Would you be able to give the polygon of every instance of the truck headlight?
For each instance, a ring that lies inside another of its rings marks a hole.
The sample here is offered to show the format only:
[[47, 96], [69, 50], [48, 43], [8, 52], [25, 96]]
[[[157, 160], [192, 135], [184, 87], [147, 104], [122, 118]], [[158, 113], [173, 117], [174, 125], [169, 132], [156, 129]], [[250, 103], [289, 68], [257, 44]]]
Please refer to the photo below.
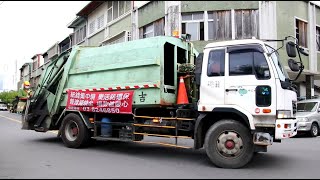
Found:
[[280, 119], [292, 118], [291, 113], [291, 111], [289, 110], [277, 110], [277, 118]]

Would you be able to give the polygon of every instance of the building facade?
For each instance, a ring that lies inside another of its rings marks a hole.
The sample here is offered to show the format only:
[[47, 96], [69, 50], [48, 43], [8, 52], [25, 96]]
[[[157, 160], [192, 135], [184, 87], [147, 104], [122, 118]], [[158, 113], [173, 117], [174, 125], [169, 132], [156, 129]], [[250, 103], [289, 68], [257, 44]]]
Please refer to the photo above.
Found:
[[[82, 44], [92, 46], [99, 46], [132, 40], [156, 36], [180, 36], [186, 33], [191, 34], [191, 40], [194, 44], [196, 49], [201, 52], [205, 45], [211, 42], [235, 39], [257, 38], [260, 39], [282, 39], [288, 36], [296, 37], [299, 45], [309, 53], [309, 57], [301, 57], [305, 68], [297, 83], [299, 96], [311, 98], [311, 97], [319, 94], [320, 78], [320, 38], [320, 7], [309, 1], [294, 1], [290, 2], [280, 1], [150, 1], [137, 9], [131, 1], [131, 7], [127, 6], [129, 1], [124, 2], [116, 1], [109, 1], [107, 2], [91, 2], [85, 7], [77, 13], [78, 18], [68, 28], [74, 28], [74, 34], [79, 30], [75, 26], [82, 23], [82, 27], [87, 27], [86, 34]], [[284, 48], [279, 50], [279, 53], [283, 63], [288, 71], [291, 78], [295, 77], [296, 73], [290, 71], [287, 62], [288, 58]], [[281, 43], [272, 43], [273, 48], [277, 48], [281, 47]]]
[[32, 67], [32, 63], [30, 62], [26, 63], [24, 63], [20, 69], [19, 68], [20, 72], [20, 81], [18, 83], [17, 89], [21, 88], [24, 81], [30, 81], [31, 77]]
[[32, 69], [30, 79], [30, 85], [32, 89], [34, 89], [38, 83], [39, 80], [42, 72], [43, 70], [44, 59], [42, 55], [43, 54], [36, 54], [31, 58], [32, 60]]
[[[141, 6], [137, 6], [137, 1], [91, 1], [76, 14], [76, 18], [67, 27], [73, 29], [73, 33], [61, 42], [56, 44], [43, 54], [44, 64], [58, 55], [60, 51], [70, 49], [70, 45], [93, 46], [102, 46], [155, 36], [174, 36], [181, 37], [181, 34], [191, 34], [191, 40], [198, 51], [201, 52], [205, 45], [211, 42], [235, 39], [257, 38], [258, 39], [282, 39], [287, 36], [297, 37], [297, 43], [309, 53], [309, 57], [301, 57], [305, 68], [297, 83], [299, 96], [310, 98], [319, 94], [320, 78], [320, 7], [309, 1], [292, 1], [288, 2], [282, 1], [150, 1]], [[296, 73], [290, 71], [287, 62], [288, 58], [283, 47], [279, 52], [282, 62], [288, 71], [291, 78], [295, 77]], [[270, 43], [275, 48], [281, 47], [282, 43]]]

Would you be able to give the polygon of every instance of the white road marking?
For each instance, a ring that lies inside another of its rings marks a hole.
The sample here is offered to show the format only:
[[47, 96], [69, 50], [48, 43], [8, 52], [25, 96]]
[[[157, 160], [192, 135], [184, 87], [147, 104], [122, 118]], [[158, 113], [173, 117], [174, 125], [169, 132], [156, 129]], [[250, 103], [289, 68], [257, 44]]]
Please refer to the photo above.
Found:
[[20, 123], [23, 123], [21, 121], [14, 119], [4, 116], [0, 115], [0, 117], [2, 117], [9, 120]]
[[[15, 122], [22, 123], [20, 120], [15, 119], [8, 117], [0, 115], [0, 117], [10, 120]], [[51, 131], [47, 131], [54, 134], [58, 134], [58, 130], [55, 130]]]

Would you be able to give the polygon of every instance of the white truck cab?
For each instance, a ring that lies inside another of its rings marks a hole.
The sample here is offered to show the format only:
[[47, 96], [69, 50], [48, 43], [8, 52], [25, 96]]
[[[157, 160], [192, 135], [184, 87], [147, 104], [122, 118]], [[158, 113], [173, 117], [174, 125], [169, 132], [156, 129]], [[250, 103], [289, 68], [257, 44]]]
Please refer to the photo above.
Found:
[[[247, 39], [243, 40], [238, 40], [218, 42], [208, 44], [204, 49], [200, 85], [200, 94], [198, 104], [198, 112], [222, 112], [225, 108], [227, 112], [234, 111], [247, 118], [247, 123], [254, 135], [254, 144], [259, 145], [270, 145], [275, 141], [282, 139], [291, 137], [297, 135], [297, 121], [294, 116], [294, 107], [296, 107], [297, 95], [289, 80], [289, 76], [282, 65], [277, 51], [263, 41], [254, 39]], [[299, 70], [297, 66], [293, 71]], [[259, 140], [261, 136], [263, 140]]]

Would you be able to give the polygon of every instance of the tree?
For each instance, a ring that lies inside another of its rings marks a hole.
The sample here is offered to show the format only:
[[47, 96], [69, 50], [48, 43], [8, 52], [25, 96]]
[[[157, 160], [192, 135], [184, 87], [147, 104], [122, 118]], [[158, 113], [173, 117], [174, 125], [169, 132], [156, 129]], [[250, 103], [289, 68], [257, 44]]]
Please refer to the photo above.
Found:
[[16, 91], [10, 90], [12, 91], [5, 92], [1, 92], [0, 95], [0, 99], [3, 103], [4, 102], [8, 104], [13, 102], [12, 101], [16, 98], [14, 97], [18, 96], [18, 91]]

